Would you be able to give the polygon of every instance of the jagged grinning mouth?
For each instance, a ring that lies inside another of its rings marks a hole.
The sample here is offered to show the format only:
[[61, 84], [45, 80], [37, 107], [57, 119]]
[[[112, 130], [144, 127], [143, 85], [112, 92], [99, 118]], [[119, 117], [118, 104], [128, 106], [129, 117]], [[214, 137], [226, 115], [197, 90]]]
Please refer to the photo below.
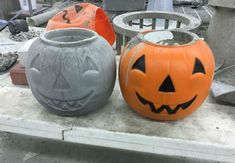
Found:
[[44, 102], [46, 100], [47, 103], [52, 106], [55, 106], [64, 110], [70, 110], [70, 111], [79, 109], [80, 108], [86, 103], [93, 92], [93, 90], [92, 90], [86, 95], [79, 99], [74, 100], [70, 100], [62, 99], [64, 100], [58, 99], [53, 99], [46, 96], [41, 93], [41, 92], [36, 89], [36, 90], [38, 93], [41, 99], [42, 98]]
[[142, 104], [147, 105], [147, 104], [149, 105], [152, 112], [156, 113], [160, 113], [164, 110], [165, 110], [169, 113], [167, 114], [175, 114], [180, 108], [184, 110], [188, 108], [195, 100], [197, 96], [196, 94], [191, 100], [190, 100], [184, 103], [178, 105], [173, 109], [168, 105], [162, 105], [158, 108], [157, 108], [153, 105], [155, 104], [145, 99], [137, 93], [136, 94], [138, 98]]

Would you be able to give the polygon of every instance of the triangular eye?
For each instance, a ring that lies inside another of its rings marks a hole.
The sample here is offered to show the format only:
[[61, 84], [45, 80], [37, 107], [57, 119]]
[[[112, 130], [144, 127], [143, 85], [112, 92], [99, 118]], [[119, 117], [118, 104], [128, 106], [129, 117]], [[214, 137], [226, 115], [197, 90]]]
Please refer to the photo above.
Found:
[[134, 64], [132, 68], [132, 69], [136, 69], [142, 71], [144, 74], [145, 72], [145, 55], [144, 55], [140, 57]]
[[98, 71], [98, 69], [94, 62], [92, 61], [90, 57], [86, 57], [83, 63], [83, 69], [82, 67], [83, 72], [85, 72], [91, 70]]
[[201, 73], [206, 74], [204, 67], [201, 61], [197, 58], [195, 60], [194, 71], [193, 69], [193, 74], [197, 73]]

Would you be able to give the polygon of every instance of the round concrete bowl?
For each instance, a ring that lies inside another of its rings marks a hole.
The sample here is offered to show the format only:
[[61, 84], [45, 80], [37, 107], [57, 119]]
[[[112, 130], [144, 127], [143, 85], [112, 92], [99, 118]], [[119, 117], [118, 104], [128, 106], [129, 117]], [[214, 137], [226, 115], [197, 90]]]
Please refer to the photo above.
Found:
[[[182, 30], [192, 31], [196, 31], [202, 22], [196, 18], [192, 16], [187, 15], [174, 12], [169, 12], [159, 11], [161, 12], [153, 11], [139, 11], [137, 12], [131, 12], [120, 15], [114, 18], [113, 22], [115, 31], [120, 34], [122, 34], [129, 37], [133, 37], [137, 35], [137, 34], [146, 30], [144, 27], [151, 27], [151, 29], [153, 29], [157, 28], [156, 23], [156, 19], [163, 19], [165, 22], [165, 29], [169, 29], [169, 22], [171, 21], [175, 21], [176, 23], [174, 29], [179, 28]], [[151, 19], [151, 24], [148, 24], [148, 25], [144, 23], [144, 19]], [[138, 23], [139, 27], [133, 26], [135, 25], [137, 20], [139, 21]]]
[[123, 14], [120, 15], [114, 18], [113, 23], [114, 29], [117, 34], [116, 41], [118, 55], [119, 54], [121, 53], [121, 47], [122, 45], [126, 45], [128, 41], [139, 33], [148, 30], [155, 30], [155, 29], [159, 30], [159, 23], [162, 29], [179, 29], [188, 31], [197, 32], [199, 25], [200, 27], [201, 21], [194, 17], [189, 15], [177, 13], [176, 12], [154, 11], [138, 11], [136, 12], [131, 12]]
[[114, 53], [111, 47], [105, 39], [104, 39], [95, 32], [90, 30], [77, 28], [69, 28], [67, 29], [60, 29], [46, 32], [39, 37], [32, 45], [29, 50], [29, 54], [27, 60], [26, 72], [30, 87], [35, 98], [45, 107], [49, 110], [59, 115], [72, 116], [83, 114], [101, 107], [107, 101], [111, 94], [114, 86], [116, 74], [116, 66]]

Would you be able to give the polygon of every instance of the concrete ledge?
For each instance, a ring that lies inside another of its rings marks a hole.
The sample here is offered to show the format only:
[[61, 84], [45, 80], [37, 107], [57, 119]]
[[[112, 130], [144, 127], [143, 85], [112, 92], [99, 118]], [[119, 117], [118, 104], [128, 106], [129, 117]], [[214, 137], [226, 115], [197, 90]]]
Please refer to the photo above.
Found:
[[135, 151], [156, 154], [172, 156], [179, 156], [217, 161], [230, 162], [235, 161], [235, 111], [234, 107], [227, 106], [214, 103], [210, 98], [194, 113], [190, 116], [182, 120], [174, 122], [157, 122], [139, 116], [126, 105], [121, 94], [117, 83], [111, 98], [105, 106], [97, 111], [80, 117], [63, 117], [51, 114], [42, 107], [33, 97], [29, 88], [25, 87], [17, 87], [11, 84], [9, 74], [2, 77], [0, 83], [0, 130], [15, 133], [68, 142], [92, 145], [119, 149]]
[[209, 0], [209, 5], [219, 7], [231, 8], [235, 8], [235, 0]]
[[85, 128], [73, 128], [72, 130], [65, 132], [64, 139], [66, 141], [83, 144], [100, 146], [133, 151], [140, 152], [171, 156], [180, 156], [193, 158], [198, 159], [202, 159], [216, 161], [224, 161], [228, 162], [235, 159], [234, 152], [234, 147], [201, 143], [185, 140], [158, 137], [156, 136], [149, 136], [141, 135], [134, 133], [133, 134], [127, 133], [112, 132], [101, 130]]

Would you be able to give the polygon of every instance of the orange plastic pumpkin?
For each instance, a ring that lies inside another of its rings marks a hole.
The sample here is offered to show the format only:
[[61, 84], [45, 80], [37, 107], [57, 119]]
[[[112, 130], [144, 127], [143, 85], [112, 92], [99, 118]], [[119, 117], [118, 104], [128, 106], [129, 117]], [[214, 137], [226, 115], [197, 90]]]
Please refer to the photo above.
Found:
[[50, 19], [47, 25], [46, 30], [50, 30], [62, 28], [75, 28], [73, 27], [85, 28], [93, 30], [103, 37], [112, 45], [115, 41], [115, 33], [110, 22], [108, 17], [102, 9], [92, 4], [88, 3], [79, 3], [81, 4], [74, 5], [65, 9], [62, 11], [58, 13]]
[[213, 54], [207, 44], [196, 35], [192, 33], [176, 30], [171, 31], [150, 31], [139, 34], [128, 43], [123, 52], [120, 59], [119, 72], [119, 79], [121, 90], [125, 100], [130, 107], [140, 114], [146, 117], [157, 120], [175, 120], [183, 118], [187, 116], [193, 112], [201, 105], [208, 95], [214, 75], [214, 68], [215, 66]]

